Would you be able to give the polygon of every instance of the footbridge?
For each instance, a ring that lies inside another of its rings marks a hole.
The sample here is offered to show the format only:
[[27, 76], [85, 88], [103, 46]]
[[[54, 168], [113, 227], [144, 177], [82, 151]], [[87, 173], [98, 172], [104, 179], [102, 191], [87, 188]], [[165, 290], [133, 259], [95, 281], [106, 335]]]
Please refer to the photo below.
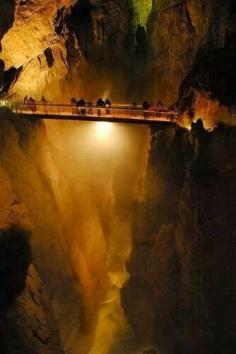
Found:
[[135, 107], [127, 105], [114, 105], [111, 107], [101, 107], [93, 106], [79, 107], [69, 104], [52, 103], [46, 102], [45, 103], [39, 102], [28, 103], [18, 103], [14, 105], [12, 109], [14, 114], [24, 119], [47, 119], [68, 120], [91, 121], [101, 121], [118, 123], [139, 124], [146, 124], [171, 125], [175, 124], [179, 117], [179, 113], [168, 109], [154, 109], [145, 110], [140, 106]]

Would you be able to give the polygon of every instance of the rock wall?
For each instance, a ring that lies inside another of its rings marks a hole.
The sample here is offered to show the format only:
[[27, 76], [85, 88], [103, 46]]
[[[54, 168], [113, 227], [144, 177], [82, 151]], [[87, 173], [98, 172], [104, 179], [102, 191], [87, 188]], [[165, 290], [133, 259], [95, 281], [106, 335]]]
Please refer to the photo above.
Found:
[[155, 75], [156, 79], [151, 81], [151, 92], [169, 102], [177, 101], [180, 85], [191, 69], [199, 51], [207, 51], [213, 48], [220, 48], [225, 45], [226, 38], [226, 34], [229, 24], [229, 17], [231, 1], [199, 1], [195, 0], [179, 1], [175, 0], [171, 1], [164, 1], [154, 0], [148, 28], [151, 58], [150, 63], [151, 76]]
[[[0, 299], [0, 352], [6, 354], [17, 353], [41, 354], [42, 352], [51, 354], [60, 352], [60, 347], [57, 341], [56, 329], [54, 336], [50, 336], [53, 326], [51, 322], [53, 316], [48, 308], [49, 302], [45, 300], [46, 294], [38, 275], [32, 264], [32, 256], [30, 243], [30, 239], [32, 232], [32, 219], [29, 211], [26, 206], [16, 194], [14, 188], [13, 183], [8, 170], [2, 161], [4, 153], [4, 143], [7, 139], [12, 140], [9, 136], [9, 130], [5, 136], [3, 127], [1, 124], [1, 135], [0, 193], [1, 197], [0, 210], [0, 276], [1, 280]], [[13, 171], [16, 164], [16, 160], [12, 167]]]
[[132, 20], [132, 10], [128, 0], [110, 1], [83, 0], [77, 2], [65, 19], [69, 32], [75, 36], [74, 46], [71, 36], [67, 43], [69, 67], [70, 67], [67, 79], [68, 90], [85, 96], [91, 99], [101, 96], [110, 96], [120, 99], [126, 97], [128, 71], [130, 67], [130, 60], [132, 44], [131, 28]]
[[[45, 1], [42, 5], [40, 1], [21, 1], [9, 2], [1, 1], [0, 5], [4, 10], [0, 18], [1, 58], [5, 63], [5, 72], [1, 86], [2, 94], [9, 93], [14, 99], [28, 94], [40, 99], [43, 94], [50, 99], [68, 100], [71, 96], [85, 96], [89, 99], [108, 95], [117, 100], [141, 100], [146, 96], [155, 101], [159, 98], [168, 104], [177, 101], [180, 85], [191, 71], [199, 56], [209, 55], [211, 50], [225, 47], [229, 40], [235, 43], [234, 34], [234, 5], [232, 0], [223, 1], [177, 0], [168, 1], [152, 0], [143, 1], [133, 0], [106, 1], [90, 0]], [[4, 66], [1, 61], [0, 71], [3, 72]]]
[[132, 276], [123, 291], [122, 302], [130, 325], [132, 326], [138, 349], [149, 350], [154, 353], [170, 354], [179, 353], [233, 353], [235, 345], [234, 330], [235, 310], [233, 306], [235, 294], [235, 254], [233, 245], [235, 234], [235, 215], [236, 211], [234, 199], [235, 191], [235, 142], [236, 134], [235, 129], [222, 127], [217, 128], [211, 133], [206, 133], [200, 124], [197, 124], [190, 133], [181, 129], [153, 133], [153, 139], [146, 181], [146, 197], [144, 202], [137, 205], [133, 218], [133, 249], [128, 269]]
[[[25, 351], [35, 346], [33, 353], [61, 351], [68, 353], [88, 353], [95, 354], [125, 351], [126, 337], [129, 337], [129, 331], [120, 302], [120, 290], [128, 276], [125, 265], [130, 253], [131, 241], [132, 208], [134, 203], [141, 198], [143, 174], [145, 170], [149, 139], [148, 128], [127, 126], [88, 122], [46, 122], [31, 120], [19, 120], [6, 111], [1, 122], [1, 165], [6, 172], [18, 200], [29, 209], [31, 229], [30, 243], [32, 255], [33, 279], [30, 271], [25, 291], [11, 310], [7, 311], [4, 321], [7, 325], [9, 336], [4, 332], [5, 346], [10, 353], [12, 347], [7, 345], [16, 332], [16, 341]], [[24, 289], [25, 272], [19, 270], [24, 277], [20, 290]], [[10, 326], [13, 316], [17, 320]]]
[[[19, 354], [23, 353], [30, 354], [39, 354], [44, 353], [49, 354], [62, 353], [57, 331], [53, 322], [53, 317], [46, 291], [33, 265], [31, 264], [26, 278], [25, 287], [22, 293], [15, 301], [13, 305], [4, 314], [0, 316], [1, 336], [0, 342], [1, 350], [4, 354], [9, 354], [14, 353]], [[15, 277], [22, 274], [19, 268], [14, 273]], [[17, 258], [21, 252], [22, 254], [22, 246], [18, 251]], [[9, 278], [13, 282], [12, 275], [8, 274]]]
[[[64, 237], [64, 225], [58, 223], [59, 213], [49, 182], [43, 172], [40, 162], [40, 149], [42, 141], [46, 142], [43, 146], [47, 149], [44, 125], [39, 122], [14, 120], [11, 113], [5, 112], [3, 120], [1, 124], [1, 164], [7, 172], [15, 194], [24, 206], [25, 205], [30, 212], [30, 217], [32, 225], [30, 244], [31, 248], [33, 263], [45, 288], [49, 301], [48, 305], [52, 312], [53, 332], [58, 330], [63, 347], [77, 345], [77, 337], [80, 326], [80, 318], [74, 318], [74, 310], [76, 306], [80, 312], [80, 297], [74, 283], [72, 270], [67, 255], [67, 250], [66, 241]], [[45, 158], [48, 156], [45, 150]], [[57, 351], [61, 351], [59, 345]]]

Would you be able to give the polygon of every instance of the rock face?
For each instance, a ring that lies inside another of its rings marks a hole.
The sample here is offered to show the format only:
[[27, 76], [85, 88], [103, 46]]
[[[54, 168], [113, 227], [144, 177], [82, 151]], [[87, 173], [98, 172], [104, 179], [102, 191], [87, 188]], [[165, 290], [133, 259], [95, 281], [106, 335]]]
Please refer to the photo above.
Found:
[[[18, 325], [17, 334], [29, 344], [28, 351], [35, 345], [34, 353], [60, 351], [62, 347], [65, 353], [89, 353], [93, 354], [127, 352], [126, 341], [129, 332], [120, 302], [120, 290], [128, 276], [125, 265], [130, 253], [131, 241], [132, 211], [133, 203], [139, 199], [145, 165], [149, 134], [148, 127], [115, 126], [103, 124], [54, 121], [45, 123], [35, 120], [23, 121], [6, 112], [0, 124], [1, 138], [1, 165], [9, 176], [15, 195], [30, 210], [32, 263], [37, 272], [35, 281], [29, 283], [16, 306], [7, 311], [7, 324], [11, 323], [11, 313], [16, 314]], [[5, 334], [6, 348], [16, 329], [9, 327], [9, 342]], [[32, 290], [36, 297], [41, 293], [39, 304], [31, 295]], [[65, 135], [68, 141], [65, 145]], [[24, 307], [19, 309], [18, 304]]]
[[[14, 302], [16, 298], [24, 289], [27, 271], [31, 258], [28, 238], [30, 230], [30, 222], [28, 212], [24, 205], [17, 200], [13, 192], [10, 180], [4, 169], [1, 167], [0, 171], [1, 195], [0, 218], [0, 257], [1, 263], [0, 267], [1, 277], [0, 308], [0, 312], [3, 313]], [[20, 256], [17, 255], [21, 249]]]
[[51, 354], [60, 352], [59, 346], [56, 342], [56, 332], [54, 336], [50, 336], [51, 326], [50, 318], [52, 318], [48, 309], [45, 314], [46, 305], [50, 302], [45, 300], [46, 296], [41, 282], [34, 268], [31, 263], [32, 259], [31, 249], [29, 239], [32, 229], [32, 221], [28, 210], [15, 194], [12, 183], [11, 178], [2, 164], [3, 135], [1, 129], [1, 140], [0, 191], [0, 276], [1, 280], [0, 295], [0, 344], [1, 352], [5, 354], [17, 353], [41, 354], [42, 352]]
[[124, 100], [143, 99], [145, 95], [154, 100], [160, 98], [167, 103], [172, 103], [177, 100], [180, 86], [201, 54], [208, 55], [212, 49], [224, 48], [228, 40], [235, 42], [234, 13], [235, 11], [233, 1], [214, 0], [206, 1], [194, 0], [176, 1], [126, 0], [112, 1], [84, 0], [50, 1], [21, 1], [9, 2], [1, 1], [0, 5], [4, 10], [0, 23], [1, 53], [1, 58], [5, 63], [5, 83], [1, 85], [3, 95], [7, 92], [15, 98], [28, 94], [40, 99], [43, 94], [50, 99], [67, 99], [73, 96], [84, 95], [90, 99], [99, 96], [108, 95], [115, 99]]
[[[63, 243], [63, 226], [56, 221], [59, 219], [57, 208], [49, 187], [46, 181], [43, 177], [39, 161], [39, 147], [38, 142], [44, 140], [43, 136], [45, 132], [42, 126], [36, 122], [21, 122], [14, 120], [10, 113], [6, 112], [1, 112], [2, 120], [0, 129], [1, 143], [1, 165], [6, 172], [11, 184], [15, 195], [17, 195], [17, 199], [30, 210], [31, 232], [30, 242], [32, 261], [34, 266], [37, 270], [34, 288], [35, 293], [42, 291], [42, 303], [38, 305], [33, 302], [28, 290], [26, 288], [26, 294], [15, 310], [16, 318], [18, 315], [18, 310], [22, 312], [19, 320], [16, 324], [16, 328], [21, 321], [25, 323], [27, 316], [29, 318], [25, 328], [21, 323], [21, 328], [16, 329], [21, 338], [27, 337], [29, 342], [27, 348], [32, 354], [32, 349], [37, 340], [34, 335], [44, 338], [48, 337], [48, 332], [53, 333], [44, 344], [44, 351], [48, 350], [50, 352], [54, 348], [57, 353], [61, 351], [61, 344], [56, 345], [60, 325], [55, 325], [63, 320], [65, 328], [72, 326], [75, 334], [79, 327], [80, 319], [76, 319], [72, 322], [75, 307], [80, 308], [79, 301], [80, 297], [74, 287], [72, 271], [68, 264], [68, 258], [65, 257], [66, 247]], [[41, 351], [43, 346], [39, 338], [39, 345], [33, 350], [37, 353]], [[34, 321], [34, 317], [30, 317], [35, 312], [39, 312], [39, 318]], [[65, 304], [65, 297], [70, 299], [68, 302], [69, 310]], [[69, 342], [75, 340], [70, 332]], [[25, 296], [28, 296], [28, 307], [26, 308], [26, 300]], [[42, 326], [42, 333], [40, 334], [39, 326]], [[15, 330], [14, 326], [10, 333], [14, 333]], [[30, 323], [32, 324], [32, 330], [29, 329]], [[45, 295], [49, 300], [44, 301]], [[41, 280], [38, 280], [37, 273], [38, 273]], [[20, 310], [21, 304], [25, 307]], [[60, 273], [60, 277], [54, 275]], [[64, 307], [60, 304], [64, 302]], [[29, 312], [32, 307], [32, 313]], [[25, 287], [22, 285], [21, 290]], [[67, 327], [67, 319], [69, 324]], [[63, 341], [63, 333], [61, 336]], [[60, 329], [63, 332], [64, 328]], [[30, 341], [30, 334], [32, 337]]]
[[231, 1], [198, 1], [194, 0], [178, 1], [154, 1], [152, 12], [149, 21], [149, 39], [151, 55], [151, 75], [155, 75], [158, 80], [153, 80], [151, 87], [151, 91], [168, 101], [174, 102], [178, 97], [179, 86], [191, 69], [197, 55], [201, 51], [217, 48], [224, 46], [226, 39], [226, 34], [229, 24], [230, 11]]
[[231, 124], [235, 124], [235, 97], [234, 90], [236, 79], [234, 67], [235, 58], [236, 58], [235, 42], [236, 34], [235, 21], [236, 11], [235, 6], [232, 2], [231, 6], [225, 7], [221, 15], [221, 23], [219, 37], [219, 46], [214, 46], [201, 51], [196, 58], [193, 67], [181, 85], [179, 101], [180, 105], [185, 109], [191, 107], [195, 110], [197, 116], [206, 119], [216, 120], [220, 120]]
[[[12, 307], [1, 317], [0, 321], [1, 329], [0, 328], [1, 337], [0, 341], [1, 349], [5, 354], [12, 353], [20, 354], [23, 352], [27, 354], [39, 354], [44, 353], [49, 354], [62, 353], [56, 332], [53, 332], [52, 314], [49, 305], [49, 299], [48, 299], [43, 285], [34, 267], [30, 265], [27, 276], [24, 290], [20, 296], [19, 296]], [[19, 268], [14, 274], [20, 274]]]
[[67, 73], [65, 42], [65, 38], [58, 36], [55, 32], [55, 25], [54, 23], [57, 13], [61, 7], [71, 5], [73, 1], [61, 1], [56, 3], [53, 1], [44, 1], [44, 4], [40, 1], [29, 2], [27, 1], [15, 1], [14, 20], [11, 28], [4, 37], [1, 42], [2, 48], [1, 58], [5, 63], [7, 69], [13, 67], [20, 69], [18, 75], [13, 78], [12, 83], [17, 82], [16, 86], [10, 92], [15, 95], [23, 95], [27, 92], [30, 95], [40, 98], [45, 92], [51, 99], [59, 95], [61, 88], [60, 83]]
[[0, 20], [0, 38], [1, 40], [3, 36], [12, 25], [14, 20], [14, 11], [15, 1], [13, 0], [8, 1], [6, 0], [2, 0], [0, 3], [0, 11], [1, 15]]
[[83, 0], [77, 3], [71, 10], [70, 14], [66, 18], [66, 22], [71, 35], [74, 34], [75, 40], [73, 47], [73, 41], [69, 40], [67, 44], [69, 65], [70, 68], [67, 80], [68, 86], [74, 91], [93, 98], [100, 95], [111, 94], [115, 96], [125, 97], [127, 88], [127, 81], [126, 76], [130, 67], [130, 51], [132, 15], [132, 11], [128, 0], [110, 1], [94, 1]]
[[234, 242], [236, 225], [234, 221], [236, 211], [234, 198], [235, 192], [235, 169], [236, 163], [235, 144], [236, 134], [235, 129], [221, 127], [208, 134], [200, 125], [193, 127], [191, 134], [182, 130], [159, 132], [154, 132], [146, 184], [146, 198], [143, 204], [138, 205], [134, 214], [133, 249], [129, 266], [131, 277], [123, 292], [123, 306], [139, 346], [144, 348], [151, 347], [163, 354], [187, 353], [232, 353], [235, 347], [234, 328], [235, 309], [233, 307], [233, 300], [235, 296], [235, 278], [234, 273], [235, 265]]

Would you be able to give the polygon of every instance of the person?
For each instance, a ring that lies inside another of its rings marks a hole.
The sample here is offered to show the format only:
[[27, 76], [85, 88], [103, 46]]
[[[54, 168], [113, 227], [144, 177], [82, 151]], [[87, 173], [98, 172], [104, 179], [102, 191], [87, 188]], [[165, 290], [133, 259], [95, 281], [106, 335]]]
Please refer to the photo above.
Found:
[[101, 107], [98, 107], [97, 114], [99, 118], [102, 114], [102, 112]]
[[158, 100], [157, 104], [156, 105], [157, 113], [157, 117], [160, 117], [161, 113], [161, 111], [162, 111], [164, 106], [161, 100]]
[[144, 100], [143, 104], [142, 105], [144, 112], [144, 117], [147, 118], [148, 116], [148, 114], [149, 104], [147, 100]]
[[24, 104], [27, 104], [29, 100], [27, 95], [26, 95], [23, 100]]
[[112, 107], [111, 106], [111, 101], [107, 98], [105, 101], [105, 106], [108, 108]]
[[134, 117], [136, 117], [137, 105], [138, 104], [134, 101], [133, 100], [131, 107], [131, 115]]
[[102, 99], [100, 98], [98, 98], [96, 102], [96, 107], [101, 107]]
[[106, 106], [105, 102], [102, 98], [98, 98], [97, 102], [96, 103], [96, 107], [98, 107], [97, 113], [99, 117], [102, 115], [102, 109], [100, 108], [104, 108]]
[[42, 103], [46, 103], [47, 101], [45, 97], [46, 96], [42, 96], [41, 101]]
[[149, 104], [147, 100], [145, 100], [142, 105], [143, 106], [143, 110], [148, 110], [149, 108]]
[[111, 102], [108, 98], [105, 100], [106, 114], [110, 114]]
[[80, 114], [85, 115], [84, 113], [84, 109], [86, 112], [85, 107], [86, 103], [84, 99], [81, 97], [81, 99], [76, 101], [77, 113]]
[[106, 105], [103, 99], [102, 98], [98, 98], [97, 103], [96, 101], [96, 105], [97, 107], [101, 107], [101, 108], [106, 106]]
[[46, 105], [47, 101], [45, 97], [46, 96], [42, 96], [41, 101], [42, 104], [46, 114], [47, 114], [47, 109]]
[[36, 102], [33, 97], [30, 97], [28, 101], [30, 103], [31, 107], [33, 113], [35, 113], [37, 109]]
[[70, 101], [72, 106], [75, 105], [76, 105], [76, 98], [74, 97], [72, 97]]
[[72, 114], [76, 114], [76, 98], [74, 97], [72, 97], [70, 101], [72, 108]]
[[88, 108], [88, 115], [93, 115], [93, 109], [92, 108], [93, 106], [91, 101], [90, 100], [87, 104]]
[[77, 101], [77, 106], [81, 107], [85, 107], [86, 103], [84, 99], [81, 97], [81, 99]]
[[86, 103], [84, 99], [81, 96], [81, 99], [76, 102], [77, 109], [77, 113], [83, 115], [84, 117], [86, 113], [86, 109], [85, 107]]

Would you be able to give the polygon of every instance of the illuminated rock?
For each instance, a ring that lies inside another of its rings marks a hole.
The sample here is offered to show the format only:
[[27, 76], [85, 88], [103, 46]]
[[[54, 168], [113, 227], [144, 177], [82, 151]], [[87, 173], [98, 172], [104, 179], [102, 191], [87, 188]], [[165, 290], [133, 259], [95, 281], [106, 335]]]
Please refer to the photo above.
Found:
[[[20, 78], [16, 88], [10, 93], [14, 93], [17, 89], [17, 95], [22, 96], [29, 94], [38, 98], [41, 93], [48, 94], [48, 89], [50, 98], [59, 96], [60, 90], [60, 82], [64, 79], [67, 72], [66, 65], [66, 57], [65, 40], [67, 39], [57, 35], [55, 31], [55, 18], [59, 9], [63, 6], [67, 7], [72, 5], [75, 1], [62, 1], [55, 3], [55, 1], [42, 1], [27, 2], [17, 1], [15, 8], [15, 19], [12, 27], [3, 38], [2, 43], [2, 47], [1, 58], [5, 61], [6, 69], [12, 66], [16, 68], [22, 67]], [[45, 61], [44, 54], [48, 47], [54, 58], [53, 66]]]
[[147, 173], [145, 202], [136, 206], [134, 220], [133, 247], [128, 268], [130, 279], [122, 291], [122, 303], [129, 322], [133, 329], [136, 340], [139, 344], [152, 346], [164, 354], [175, 354], [177, 347], [180, 353], [195, 353], [214, 354], [218, 350], [231, 354], [235, 345], [234, 326], [235, 312], [234, 308], [235, 286], [235, 278], [230, 270], [235, 268], [235, 258], [231, 248], [234, 241], [236, 224], [234, 216], [236, 212], [235, 200], [236, 182], [235, 166], [236, 162], [235, 146], [236, 128], [220, 126], [211, 133], [206, 132], [198, 122], [190, 133], [184, 129], [160, 131], [154, 134]]
[[226, 38], [225, 33], [228, 26], [230, 16], [229, 1], [221, 1], [218, 3], [212, 0], [206, 2], [203, 7], [201, 1], [188, 0], [183, 2], [177, 1], [164, 1], [154, 0], [148, 28], [151, 54], [150, 65], [152, 78], [154, 74], [157, 78], [151, 85], [151, 92], [160, 97], [168, 102], [176, 101], [178, 97], [178, 92], [180, 85], [192, 67], [198, 52], [210, 49], [224, 46]]

